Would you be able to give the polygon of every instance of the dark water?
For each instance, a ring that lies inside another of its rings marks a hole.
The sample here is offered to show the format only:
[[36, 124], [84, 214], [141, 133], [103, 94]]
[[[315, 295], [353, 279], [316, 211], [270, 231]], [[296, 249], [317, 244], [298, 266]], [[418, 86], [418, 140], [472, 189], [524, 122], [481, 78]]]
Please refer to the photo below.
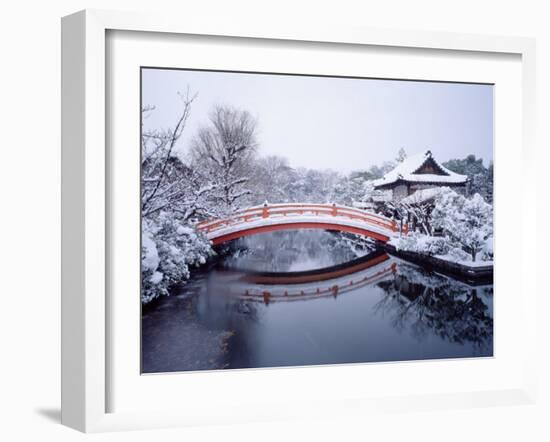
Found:
[[259, 235], [235, 244], [232, 253], [210, 270], [197, 272], [186, 285], [145, 311], [143, 318], [143, 372], [180, 371], [201, 369], [264, 367], [493, 356], [493, 285], [475, 287], [389, 256], [368, 246], [355, 244], [337, 234], [319, 231], [301, 231]]

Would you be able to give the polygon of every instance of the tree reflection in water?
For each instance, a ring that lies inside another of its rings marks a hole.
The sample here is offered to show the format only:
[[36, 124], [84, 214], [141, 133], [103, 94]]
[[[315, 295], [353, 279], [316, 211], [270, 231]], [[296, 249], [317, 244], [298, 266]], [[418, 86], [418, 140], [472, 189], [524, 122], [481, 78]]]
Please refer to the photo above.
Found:
[[375, 249], [373, 241], [351, 234], [311, 229], [293, 231], [278, 231], [238, 239], [226, 247], [223, 266], [236, 267], [248, 270], [275, 272], [280, 272], [310, 270], [345, 263], [371, 252]]
[[377, 286], [383, 290], [384, 296], [375, 306], [375, 313], [387, 316], [395, 328], [403, 332], [409, 331], [417, 340], [422, 341], [425, 337], [434, 333], [443, 339], [452, 342], [462, 344], [469, 342], [473, 344], [481, 351], [492, 348], [493, 330], [492, 303], [493, 286], [472, 287], [466, 284], [400, 261], [398, 272], [391, 278], [378, 283]]
[[[216, 266], [195, 272], [190, 280], [171, 295], [161, 300], [143, 315], [143, 367], [146, 372], [154, 372], [228, 368], [270, 367], [493, 356], [493, 285], [474, 287], [458, 280], [435, 273], [394, 257], [388, 257], [358, 271], [341, 273], [358, 255], [370, 262], [368, 246], [359, 254], [346, 248], [335, 234], [321, 231], [300, 231], [292, 233], [280, 232], [252, 237], [236, 251], [220, 256]], [[327, 267], [340, 273], [333, 279], [325, 279]], [[327, 296], [327, 288], [342, 288]], [[383, 256], [373, 252], [374, 259]], [[305, 277], [307, 281], [296, 281]]]

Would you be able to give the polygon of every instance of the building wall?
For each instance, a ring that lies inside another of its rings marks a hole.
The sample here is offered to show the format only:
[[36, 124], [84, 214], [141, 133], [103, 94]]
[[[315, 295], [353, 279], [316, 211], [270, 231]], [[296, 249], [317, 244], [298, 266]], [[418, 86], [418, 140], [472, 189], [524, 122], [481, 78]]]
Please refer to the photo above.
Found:
[[400, 200], [405, 197], [408, 196], [408, 186], [405, 184], [400, 184], [398, 185], [392, 189], [393, 195], [393, 199], [396, 200]]
[[392, 189], [393, 191], [393, 200], [398, 201], [412, 194], [418, 190], [430, 189], [440, 187], [449, 187], [458, 193], [465, 195], [467, 194], [467, 185], [449, 185], [427, 184], [418, 184], [400, 184]]
[[428, 189], [440, 187], [449, 187], [456, 191], [457, 193], [466, 194], [466, 186], [464, 185], [451, 185], [447, 184], [443, 185], [435, 184], [411, 184], [410, 186], [410, 190], [409, 195], [413, 193], [418, 190]]

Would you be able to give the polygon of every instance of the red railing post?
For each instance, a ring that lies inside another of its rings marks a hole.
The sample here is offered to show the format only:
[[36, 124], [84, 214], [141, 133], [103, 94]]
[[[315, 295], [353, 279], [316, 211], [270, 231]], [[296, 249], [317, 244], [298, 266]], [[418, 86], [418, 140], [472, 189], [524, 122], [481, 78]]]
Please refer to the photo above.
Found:
[[332, 206], [332, 216], [337, 216], [337, 208], [335, 203], [333, 203]]
[[264, 218], [268, 218], [269, 216], [269, 211], [267, 203], [268, 202], [264, 203], [262, 211], [262, 217]]

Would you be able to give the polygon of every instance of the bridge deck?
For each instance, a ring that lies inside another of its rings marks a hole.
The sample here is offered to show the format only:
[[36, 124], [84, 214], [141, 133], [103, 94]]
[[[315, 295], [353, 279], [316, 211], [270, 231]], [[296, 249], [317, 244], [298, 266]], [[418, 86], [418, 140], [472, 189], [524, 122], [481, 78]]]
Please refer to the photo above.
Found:
[[293, 203], [254, 207], [236, 213], [225, 219], [207, 221], [198, 224], [197, 228], [205, 233], [215, 245], [241, 237], [272, 231], [313, 228], [351, 232], [386, 242], [393, 236], [400, 233], [396, 221], [377, 214], [349, 207], [326, 204], [305, 204]]

